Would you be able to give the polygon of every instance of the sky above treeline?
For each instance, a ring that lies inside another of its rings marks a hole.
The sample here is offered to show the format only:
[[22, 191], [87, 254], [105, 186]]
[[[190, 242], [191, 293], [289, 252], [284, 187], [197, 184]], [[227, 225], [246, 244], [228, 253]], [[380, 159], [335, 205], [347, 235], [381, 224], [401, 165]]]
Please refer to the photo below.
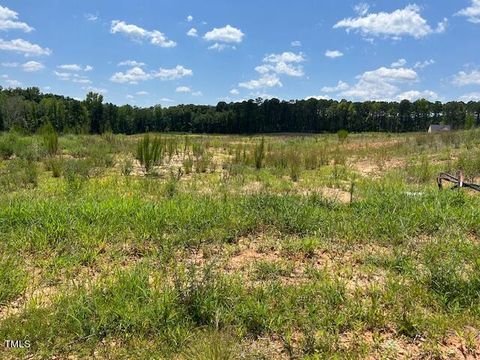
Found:
[[42, 92], [50, 92], [81, 99], [90, 91], [102, 93], [106, 102], [139, 106], [189, 104], [215, 104], [220, 101], [239, 101], [251, 98], [305, 99], [310, 97], [354, 101], [377, 100], [397, 101], [424, 98], [432, 101], [469, 100], [480, 101], [480, 0], [434, 0], [413, 2], [398, 0], [378, 0], [370, 2], [327, 0], [248, 0], [240, 1], [210, 0], [201, 2], [196, 0], [130, 1], [0, 0], [0, 85], [4, 87], [39, 87]]

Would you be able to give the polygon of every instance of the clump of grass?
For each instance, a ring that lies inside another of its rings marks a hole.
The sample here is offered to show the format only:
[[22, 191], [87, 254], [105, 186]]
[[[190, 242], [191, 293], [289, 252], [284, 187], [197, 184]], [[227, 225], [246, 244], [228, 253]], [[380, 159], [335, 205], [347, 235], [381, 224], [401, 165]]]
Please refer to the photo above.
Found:
[[0, 257], [0, 306], [5, 304], [9, 301], [15, 298], [24, 292], [26, 288], [27, 282], [28, 277], [26, 272], [20, 265], [19, 261], [13, 257], [8, 255]]
[[222, 333], [218, 332], [211, 332], [211, 331], [203, 334], [199, 334], [194, 338], [196, 338], [185, 352], [182, 358], [186, 360], [231, 360], [237, 358], [235, 351], [235, 343], [233, 339]]
[[48, 124], [43, 125], [39, 131], [43, 138], [43, 142], [46, 149], [48, 155], [50, 156], [54, 156], [58, 153], [59, 147], [58, 135], [54, 128], [50, 122], [46, 123]]
[[64, 162], [62, 159], [53, 157], [48, 157], [45, 162], [45, 166], [47, 171], [51, 171], [54, 178], [58, 178], [62, 175]]
[[15, 152], [16, 144], [18, 140], [18, 136], [14, 133], [10, 132], [6, 134], [0, 134], [0, 157], [5, 160], [6, 160], [13, 156]]
[[287, 157], [288, 169], [290, 178], [293, 182], [297, 182], [300, 178], [302, 169], [302, 160], [300, 156], [297, 151], [294, 150], [296, 149], [290, 149], [289, 153], [288, 151]]
[[33, 188], [37, 187], [38, 183], [38, 170], [36, 164], [32, 161], [27, 160], [23, 159], [15, 159], [9, 161], [4, 169], [0, 169], [0, 187], [6, 190], [11, 191], [15, 190], [19, 188]]
[[339, 141], [343, 143], [347, 138], [349, 134], [347, 130], [343, 129], [337, 132], [337, 136], [339, 140]]
[[266, 139], [262, 138], [259, 144], [257, 144], [254, 148], [254, 152], [253, 152], [255, 167], [258, 170], [262, 168], [264, 164], [265, 154], [265, 140]]
[[162, 161], [163, 149], [162, 143], [160, 138], [155, 137], [152, 141], [147, 133], [142, 139], [138, 141], [137, 147], [136, 158], [145, 169], [146, 173], [150, 173], [153, 167]]
[[92, 165], [90, 161], [86, 159], [72, 159], [65, 162], [63, 173], [66, 182], [67, 188], [66, 187], [67, 192], [73, 194], [77, 194], [92, 174]]
[[125, 158], [121, 163], [121, 174], [124, 176], [128, 176], [132, 173], [133, 169], [133, 163], [132, 159], [128, 158]]
[[192, 157], [191, 156], [187, 156], [183, 161], [183, 166], [185, 173], [186, 174], [190, 174], [192, 171], [194, 162]]

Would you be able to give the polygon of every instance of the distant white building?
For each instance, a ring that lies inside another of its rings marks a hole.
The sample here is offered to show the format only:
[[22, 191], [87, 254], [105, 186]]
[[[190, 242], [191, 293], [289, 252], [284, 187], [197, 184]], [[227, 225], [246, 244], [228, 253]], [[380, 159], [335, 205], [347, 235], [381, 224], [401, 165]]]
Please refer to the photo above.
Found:
[[433, 124], [429, 126], [428, 133], [434, 133], [451, 131], [451, 126], [449, 125], [445, 125]]

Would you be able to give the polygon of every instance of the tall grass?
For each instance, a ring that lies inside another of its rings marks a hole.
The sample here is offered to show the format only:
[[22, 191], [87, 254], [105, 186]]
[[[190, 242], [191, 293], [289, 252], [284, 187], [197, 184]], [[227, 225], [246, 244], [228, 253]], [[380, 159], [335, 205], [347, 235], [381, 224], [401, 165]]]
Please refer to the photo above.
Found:
[[152, 141], [147, 133], [142, 139], [138, 141], [137, 146], [136, 158], [145, 169], [146, 173], [150, 173], [153, 167], [161, 162], [163, 154], [163, 146], [160, 138], [156, 137]]

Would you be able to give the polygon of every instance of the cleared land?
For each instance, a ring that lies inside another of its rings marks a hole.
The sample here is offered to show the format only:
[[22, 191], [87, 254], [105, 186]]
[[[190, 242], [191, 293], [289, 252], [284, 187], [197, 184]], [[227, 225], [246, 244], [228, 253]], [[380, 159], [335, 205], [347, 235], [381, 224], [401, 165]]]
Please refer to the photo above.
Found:
[[472, 131], [440, 134], [373, 134], [351, 135], [342, 141], [335, 135], [267, 135], [263, 137], [175, 135], [161, 134], [159, 160], [148, 171], [135, 157], [141, 136], [104, 135], [100, 136], [61, 135], [57, 151], [46, 136], [0, 135], [0, 339], [30, 340], [30, 349], [0, 349], [0, 358], [91, 358], [258, 359], [373, 358], [377, 359], [448, 358], [480, 358], [480, 196], [469, 191], [438, 191], [434, 178], [441, 171], [463, 170], [471, 182], [480, 182], [480, 132]]

